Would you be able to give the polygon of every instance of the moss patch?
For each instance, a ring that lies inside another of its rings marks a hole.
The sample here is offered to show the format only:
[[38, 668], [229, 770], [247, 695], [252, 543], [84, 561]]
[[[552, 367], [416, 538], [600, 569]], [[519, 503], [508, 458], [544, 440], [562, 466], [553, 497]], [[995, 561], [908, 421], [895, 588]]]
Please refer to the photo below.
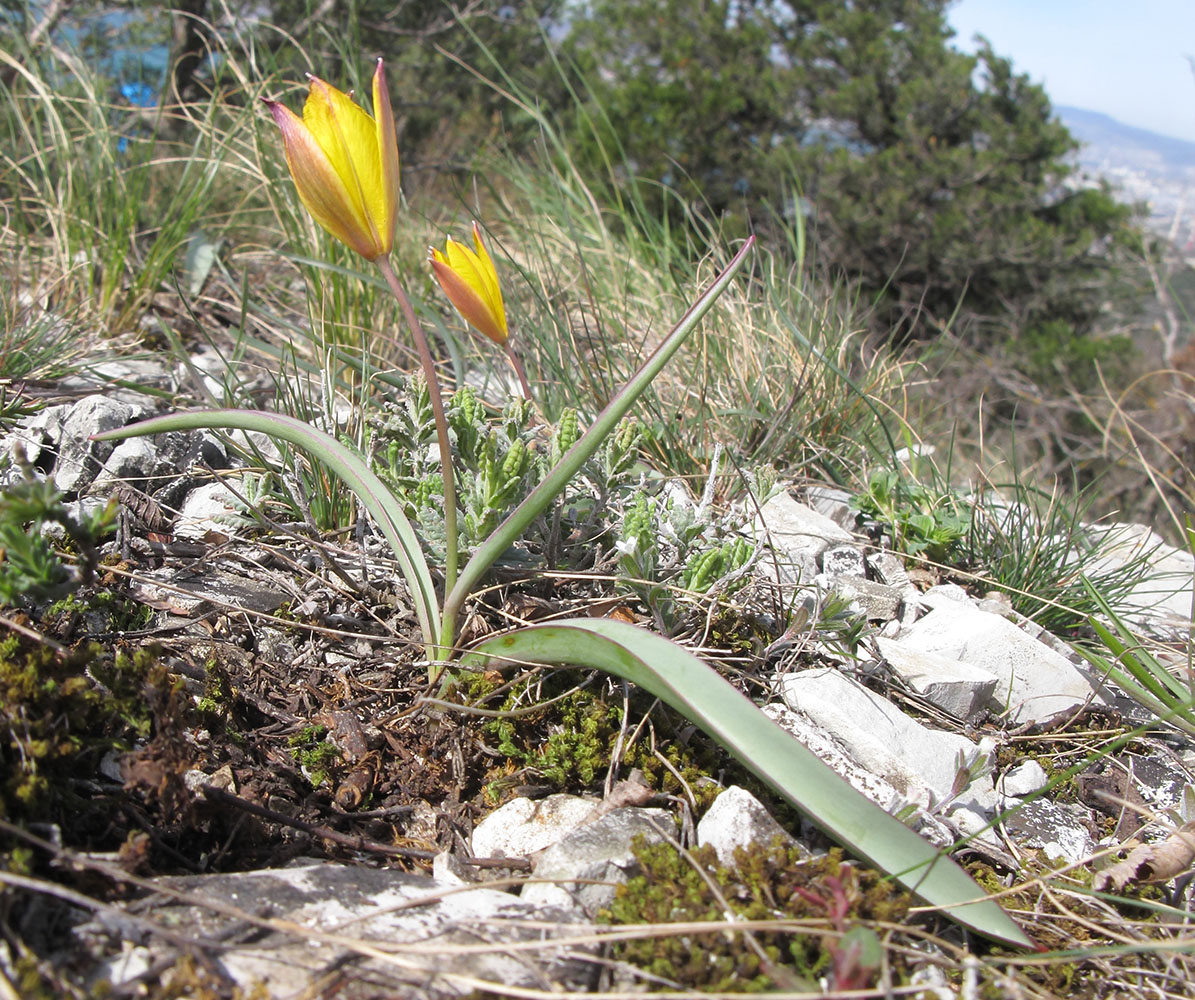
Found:
[[[730, 935], [721, 930], [705, 935], [663, 935], [615, 944], [614, 956], [677, 988], [752, 992], [775, 988], [815, 988], [819, 977], [837, 978], [839, 989], [874, 985], [875, 975], [868, 971], [864, 984], [859, 957], [846, 954], [850, 946], [838, 932], [843, 927], [860, 928], [869, 921], [900, 922], [906, 915], [912, 898], [903, 888], [871, 870], [844, 863], [837, 848], [819, 859], [803, 860], [797, 850], [779, 843], [736, 850], [736, 866], [731, 870], [719, 864], [712, 848], [697, 848], [686, 857], [669, 845], [637, 845], [635, 853], [643, 871], [618, 889], [615, 899], [600, 919], [611, 924], [726, 921], [726, 904], [737, 918], [759, 921], [786, 919], [810, 921], [809, 932], [755, 931], [759, 951], [747, 946], [741, 935]], [[905, 970], [891, 967], [896, 982]]]
[[[648, 785], [664, 794], [693, 796], [698, 812], [705, 811], [726, 784], [740, 784], [764, 801], [782, 824], [799, 824], [799, 817], [714, 742], [704, 737], [687, 719], [638, 689], [632, 689], [629, 703], [630, 719], [624, 728], [622, 691], [612, 691], [603, 683], [573, 690], [583, 675], [578, 671], [558, 670], [502, 687], [497, 675], [472, 674], [461, 678], [456, 697], [462, 702], [513, 714], [485, 722], [482, 729], [496, 756], [487, 776], [491, 800], [499, 799], [498, 789], [533, 778], [553, 791], [586, 792], [603, 780], [622, 732], [627, 734], [621, 749], [623, 773], [638, 768]], [[527, 705], [539, 705], [527, 712]]]
[[70, 779], [93, 774], [102, 755], [111, 749], [126, 749], [132, 739], [146, 737], [153, 727], [153, 707], [172, 691], [175, 679], [160, 666], [152, 648], [105, 656], [98, 644], [86, 643], [64, 653], [11, 634], [0, 642], [0, 720], [8, 739], [0, 743], [0, 760], [5, 774], [0, 790], [0, 811], [9, 819], [65, 821], [78, 810]]

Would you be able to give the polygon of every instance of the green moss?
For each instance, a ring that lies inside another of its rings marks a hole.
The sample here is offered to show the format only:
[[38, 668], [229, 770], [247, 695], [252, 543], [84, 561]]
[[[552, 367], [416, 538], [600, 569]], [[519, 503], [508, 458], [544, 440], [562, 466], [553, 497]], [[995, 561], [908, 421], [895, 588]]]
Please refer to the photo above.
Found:
[[[636, 688], [630, 691], [630, 718], [624, 728], [621, 690], [608, 695], [605, 685], [572, 690], [583, 675], [566, 669], [507, 686], [497, 673], [463, 673], [456, 678], [450, 696], [467, 705], [520, 713], [487, 721], [482, 727], [494, 752], [493, 763], [481, 781], [487, 803], [500, 802], [503, 788], [527, 783], [529, 773], [556, 791], [583, 792], [603, 780], [622, 731], [636, 736], [622, 743], [621, 773], [639, 769], [647, 785], [663, 794], [693, 797], [698, 812], [704, 812], [726, 784], [740, 784], [767, 804], [781, 825], [798, 825], [799, 815], [711, 740], [701, 736], [689, 720]], [[526, 711], [532, 695], [540, 701], [542, 709]], [[649, 724], [640, 726], [646, 714]]]
[[[971, 861], [964, 865], [967, 872], [985, 891], [1002, 893], [1001, 902], [1010, 912], [1036, 915], [1027, 929], [1041, 950], [1075, 950], [1089, 946], [1098, 949], [1112, 942], [1100, 929], [1107, 924], [1107, 915], [1101, 904], [1085, 902], [1081, 895], [1048, 893], [1041, 890], [1040, 881], [1081, 889], [1089, 888], [1095, 873], [1091, 867], [1068, 869], [1062, 878], [1054, 869], [1059, 865], [1034, 851], [1024, 855], [1017, 883], [1010, 891], [997, 872], [985, 862]], [[1051, 962], [1024, 966], [1019, 974], [1041, 987], [1049, 996], [1064, 996], [1082, 1000], [1108, 997], [1107, 965], [1060, 958]], [[1008, 984], [997, 976], [998, 962], [985, 966], [985, 975], [995, 977], [984, 982], [981, 995], [992, 1000], [1008, 996]], [[1145, 923], [1159, 915], [1144, 909], [1137, 911], [1122, 904], [1122, 910], [1136, 922], [1137, 934], [1145, 931]], [[1162, 896], [1161, 890], [1154, 886], [1142, 886], [1141, 898]], [[992, 948], [992, 956], [999, 956], [1005, 949], [997, 946]]]
[[[497, 749], [512, 760], [533, 768], [546, 781], [558, 789], [572, 784], [591, 785], [599, 773], [608, 767], [621, 719], [621, 711], [588, 691], [579, 691], [548, 708], [539, 716], [521, 716], [497, 719], [487, 724], [486, 729], [498, 738]], [[505, 707], [514, 707], [516, 695], [512, 694]]]
[[[764, 628], [757, 616], [745, 612], [741, 607], [731, 604], [717, 604], [708, 623], [707, 646], [723, 651], [727, 655], [753, 655], [776, 638], [774, 632]], [[702, 608], [703, 613], [708, 609]]]
[[83, 596], [70, 594], [51, 604], [43, 615], [43, 623], [53, 631], [54, 622], [73, 615], [98, 614], [103, 615], [103, 630], [112, 632], [138, 631], [147, 627], [153, 619], [154, 611], [152, 607], [130, 599], [110, 590], [87, 590]]
[[975, 861], [964, 865], [965, 869], [979, 887], [987, 893], [995, 895], [1003, 892], [1007, 887], [999, 874], [989, 865], [983, 862]]
[[85, 643], [65, 653], [11, 635], [0, 641], [0, 730], [8, 736], [0, 745], [0, 759], [5, 777], [0, 788], [0, 810], [10, 818], [43, 819], [52, 817], [70, 801], [70, 778], [93, 771], [102, 753], [127, 746], [131, 739], [147, 737], [153, 726], [153, 709], [169, 700], [178, 682], [162, 668], [152, 647], [107, 657], [97, 643]]
[[[620, 886], [612, 903], [599, 919], [611, 924], [725, 921], [727, 913], [706, 879], [713, 882], [736, 916], [748, 920], [791, 919], [824, 920], [826, 931], [836, 930], [827, 913], [838, 904], [843, 907], [842, 924], [856, 927], [867, 921], [903, 921], [912, 899], [902, 888], [873, 871], [845, 864], [837, 848], [819, 859], [803, 860], [797, 849], [780, 843], [737, 850], [734, 870], [721, 866], [711, 848], [697, 848], [686, 857], [669, 845], [645, 845], [640, 840], [634, 848], [642, 873]], [[806, 934], [755, 932], [765, 958], [743, 944], [742, 938], [720, 931], [704, 935], [666, 935], [615, 944], [615, 957], [683, 989], [756, 992], [777, 987], [810, 989], [842, 961], [838, 935], [813, 929]], [[895, 981], [905, 976], [901, 960], [893, 954], [890, 969]]]
[[215, 659], [209, 659], [204, 666], [204, 693], [198, 701], [197, 708], [203, 714], [221, 722], [226, 721], [235, 704], [235, 690], [228, 672]]
[[[455, 697], [461, 701], [516, 714], [490, 720], [481, 727], [500, 756], [485, 779], [491, 788], [498, 788], [530, 772], [554, 790], [578, 792], [590, 788], [604, 777], [623, 728], [621, 694], [609, 698], [604, 688], [571, 690], [582, 675], [573, 671], [559, 671], [503, 688], [495, 675], [470, 674], [458, 678]], [[635, 730], [644, 714], [650, 710], [651, 728], [640, 733], [635, 741], [623, 744], [623, 768], [640, 768], [648, 785], [667, 794], [685, 794], [687, 788], [697, 796], [699, 809], [705, 808], [720, 789], [708, 780], [710, 775], [725, 773], [730, 759], [708, 739], [687, 739], [693, 728], [681, 716], [636, 689], [631, 691], [629, 732]], [[531, 697], [539, 699], [542, 709], [526, 711]]]
[[288, 743], [295, 759], [314, 789], [320, 787], [328, 778], [340, 760], [340, 751], [330, 742], [324, 739], [327, 732], [326, 726], [310, 725], [290, 737]]

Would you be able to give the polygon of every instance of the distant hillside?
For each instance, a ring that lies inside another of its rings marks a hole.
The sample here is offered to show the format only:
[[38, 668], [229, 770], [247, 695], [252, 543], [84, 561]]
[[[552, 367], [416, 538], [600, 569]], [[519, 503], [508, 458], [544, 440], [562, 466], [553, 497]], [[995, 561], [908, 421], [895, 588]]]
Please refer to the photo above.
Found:
[[1195, 180], [1195, 143], [1161, 135], [1147, 130], [1126, 125], [1104, 114], [1057, 104], [1053, 110], [1076, 138], [1086, 146], [1079, 154], [1078, 160], [1084, 167], [1103, 164], [1125, 168], [1134, 168], [1176, 179]]
[[1130, 202], [1149, 202], [1148, 224], [1159, 233], [1171, 233], [1176, 220], [1179, 228], [1173, 234], [1180, 245], [1190, 246], [1193, 235], [1191, 206], [1195, 207], [1195, 143], [1174, 138], [1126, 125], [1104, 114], [1063, 105], [1054, 105], [1054, 113], [1083, 145], [1075, 157], [1084, 173], [1103, 177], [1119, 190], [1121, 199]]
[[1126, 125], [1104, 114], [1063, 105], [1054, 105], [1054, 111], [1076, 138], [1095, 148], [1119, 149], [1124, 153], [1135, 153], [1159, 159], [1169, 167], [1180, 170], [1195, 167], [1195, 143], [1163, 135], [1150, 131]]

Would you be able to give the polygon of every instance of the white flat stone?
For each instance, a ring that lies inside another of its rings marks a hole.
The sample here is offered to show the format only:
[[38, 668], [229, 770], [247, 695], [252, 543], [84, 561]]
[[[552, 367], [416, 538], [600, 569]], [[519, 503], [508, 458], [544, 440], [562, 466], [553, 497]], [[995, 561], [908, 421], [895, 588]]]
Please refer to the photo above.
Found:
[[1000, 712], [1007, 712], [1012, 723], [1021, 724], [1080, 706], [1092, 696], [1093, 686], [1086, 676], [1062, 655], [1027, 635], [1015, 625], [1001, 616], [978, 610], [968, 603], [936, 598], [931, 612], [901, 632], [897, 640], [902, 647], [967, 662], [994, 675], [998, 680], [991, 707]]
[[229, 539], [236, 534], [235, 521], [245, 516], [235, 495], [222, 481], [214, 481], [197, 487], [188, 494], [174, 523], [173, 530], [177, 538], [198, 541], [216, 541]]
[[[896, 813], [911, 800], [884, 778], [859, 765], [840, 744], [836, 734], [831, 734], [802, 713], [780, 703], [772, 703], [761, 707], [764, 713], [798, 740], [845, 779], [852, 786], [886, 811]], [[922, 801], [928, 801], [928, 790], [918, 784], [916, 789], [921, 795]]]
[[814, 485], [808, 487], [804, 493], [807, 504], [817, 512], [829, 518], [849, 532], [854, 527], [857, 520], [857, 513], [851, 506], [852, 496], [845, 491], [831, 487]]
[[832, 577], [864, 578], [866, 574], [866, 567], [863, 551], [855, 544], [839, 544], [828, 547], [822, 555], [822, 569], [824, 573]]
[[1049, 777], [1042, 766], [1037, 761], [1029, 759], [1011, 769], [998, 780], [998, 790], [1003, 794], [1008, 796], [1023, 797], [1039, 791], [1048, 784]]
[[745, 849], [755, 844], [768, 847], [778, 836], [787, 844], [796, 844], [792, 835], [777, 822], [759, 800], [740, 786], [730, 786], [720, 793], [697, 825], [698, 845], [713, 847], [723, 865], [733, 866], [735, 849], [741, 847]]
[[580, 907], [591, 919], [613, 900], [617, 886], [639, 869], [632, 849], [636, 838], [642, 836], [648, 843], [661, 843], [676, 830], [675, 818], [666, 810], [655, 808], [624, 807], [608, 812], [591, 822], [582, 822], [537, 856], [534, 865], [534, 878], [556, 881], [532, 881], [523, 887], [520, 897], [524, 902], [546, 907]]
[[[928, 808], [949, 799], [957, 773], [960, 752], [965, 760], [982, 749], [966, 737], [929, 729], [903, 713], [895, 705], [834, 669], [813, 669], [786, 675], [781, 682], [781, 694], [787, 707], [804, 714], [829, 733], [858, 765], [887, 782], [908, 800]], [[962, 796], [964, 802], [979, 794], [986, 809], [995, 797], [982, 787]], [[982, 777], [975, 785], [990, 784], [990, 780]]]
[[[580, 913], [529, 905], [510, 893], [480, 886], [464, 888], [455, 880], [444, 882], [388, 869], [310, 862], [282, 869], [154, 879], [162, 893], [138, 904], [140, 913], [169, 927], [182, 927], [195, 936], [217, 938], [242, 925], [230, 907], [242, 910], [251, 918], [267, 913], [274, 926], [220, 949], [220, 970], [242, 993], [279, 1000], [326, 995], [329, 970], [351, 965], [354, 981], [368, 983], [369, 996], [446, 1000], [494, 987], [543, 988], [544, 981], [559, 982], [566, 993], [583, 991], [590, 965], [579, 958], [585, 946], [553, 947], [554, 936], [575, 932]], [[172, 953], [150, 934], [148, 956], [114, 955], [100, 970], [120, 986], [151, 958], [156, 961]], [[491, 949], [475, 947], [485, 942], [536, 942], [534, 956], [497, 944]], [[385, 958], [371, 958], [343, 943], [348, 938]]]
[[1195, 558], [1190, 551], [1170, 545], [1145, 525], [1114, 523], [1105, 525], [1085, 526], [1088, 533], [1103, 539], [1105, 548], [1092, 570], [1096, 572], [1112, 570], [1138, 559], [1146, 559], [1150, 572], [1116, 603], [1117, 611], [1177, 623], [1190, 622], [1192, 610], [1192, 589], [1195, 584]]
[[877, 648], [894, 672], [926, 699], [954, 717], [964, 721], [972, 717], [990, 701], [998, 682], [997, 677], [990, 672], [964, 661], [907, 647], [894, 639], [881, 637], [875, 639]]
[[[780, 582], [790, 584], [808, 582], [818, 571], [818, 560], [830, 545], [853, 542], [853, 536], [832, 520], [794, 499], [786, 493], [780, 493], [764, 503], [754, 523], [753, 532], [759, 543], [770, 544], [779, 564]], [[759, 564], [764, 571], [773, 564], [771, 559], [765, 559]]]
[[1088, 815], [1084, 808], [1073, 804], [1056, 803], [1042, 797], [1025, 804], [1006, 815], [1003, 821], [1005, 831], [1023, 847], [1040, 849], [1049, 859], [1077, 865], [1090, 857], [1095, 849], [1095, 844], [1085, 825]]
[[837, 594], [850, 602], [851, 607], [870, 620], [886, 622], [895, 618], [900, 611], [906, 595], [896, 588], [858, 576], [848, 575], [844, 576], [822, 573], [813, 579], [819, 587]]
[[475, 828], [472, 835], [472, 849], [475, 857], [528, 857], [557, 843], [592, 815], [597, 804], [596, 800], [557, 793], [540, 800], [534, 800], [524, 797], [514, 799], [488, 815]]
[[835, 734], [830, 733], [804, 715], [779, 702], [763, 705], [760, 711], [797, 739], [858, 791], [890, 814], [900, 813], [909, 805], [917, 807], [914, 815], [906, 821], [925, 839], [937, 847], [948, 848], [957, 840], [954, 832], [917, 802], [906, 797], [883, 778], [871, 772], [854, 761], [839, 743]]

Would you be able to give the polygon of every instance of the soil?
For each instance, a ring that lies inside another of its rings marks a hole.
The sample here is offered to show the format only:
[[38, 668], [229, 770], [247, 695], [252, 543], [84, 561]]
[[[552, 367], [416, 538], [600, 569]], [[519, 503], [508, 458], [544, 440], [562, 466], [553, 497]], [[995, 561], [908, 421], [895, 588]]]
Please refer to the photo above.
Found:
[[[476, 872], [528, 870], [529, 864], [470, 857], [469, 836], [477, 820], [513, 796], [565, 791], [596, 794], [638, 766], [659, 798], [693, 817], [713, 797], [717, 782], [748, 784], [791, 830], [800, 822], [682, 719], [602, 675], [543, 670], [429, 679], [414, 623], [394, 572], [349, 538], [320, 544], [278, 532], [215, 533], [200, 542], [173, 538], [165, 522], [132, 517], [106, 546], [91, 578], [63, 599], [8, 612], [0, 653], [5, 731], [1, 877], [5, 884], [0, 923], [24, 997], [88, 996], [84, 955], [76, 968], [61, 957], [77, 946], [70, 929], [84, 898], [98, 907], [130, 899], [147, 877], [253, 870], [305, 858], [429, 873], [435, 855], [447, 850]], [[598, 575], [501, 580], [466, 609], [464, 643], [514, 621], [582, 614], [620, 615], [649, 623], [642, 609]], [[761, 597], [759, 616], [746, 611], [725, 620], [695, 613], [691, 628], [738, 652], [720, 664], [747, 693], [757, 693], [774, 640]], [[1074, 996], [1103, 996], [1097, 965], [1068, 964], [1024, 973], [1042, 995], [1066, 978]], [[234, 996], [226, 983], [180, 992], [177, 968], [144, 983], [146, 996]], [[1038, 937], [1055, 947], [1071, 946], [1091, 935], [1081, 921]], [[999, 889], [1009, 873], [973, 857], [975, 876]], [[959, 946], [948, 924], [917, 921], [915, 935], [947, 934], [943, 947]], [[1043, 907], [1030, 891], [1013, 898], [1016, 907]], [[756, 859], [774, 877], [786, 862]], [[620, 768], [610, 771], [610, 755], [621, 744]], [[78, 894], [73, 902], [54, 899], [54, 891]], [[477, 716], [461, 706], [498, 713]]]

